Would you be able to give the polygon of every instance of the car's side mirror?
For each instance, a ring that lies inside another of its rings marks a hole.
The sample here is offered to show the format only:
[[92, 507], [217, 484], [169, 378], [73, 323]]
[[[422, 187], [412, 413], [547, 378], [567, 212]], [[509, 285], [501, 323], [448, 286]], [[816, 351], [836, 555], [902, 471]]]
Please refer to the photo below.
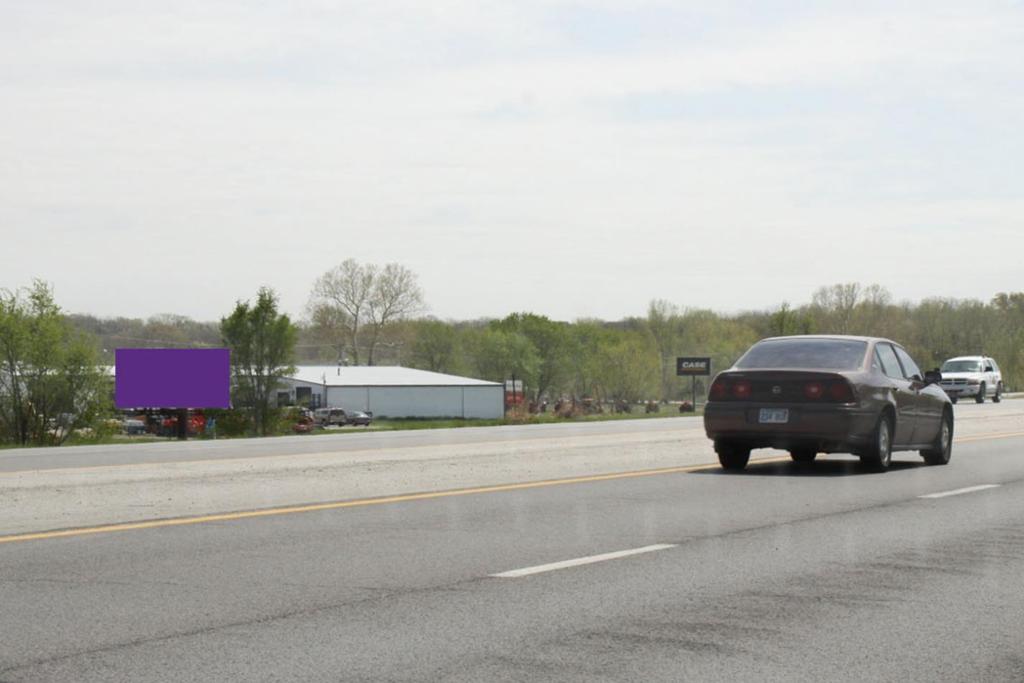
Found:
[[936, 384], [941, 382], [942, 375], [939, 369], [935, 369], [930, 371], [926, 371], [924, 380], [926, 384]]

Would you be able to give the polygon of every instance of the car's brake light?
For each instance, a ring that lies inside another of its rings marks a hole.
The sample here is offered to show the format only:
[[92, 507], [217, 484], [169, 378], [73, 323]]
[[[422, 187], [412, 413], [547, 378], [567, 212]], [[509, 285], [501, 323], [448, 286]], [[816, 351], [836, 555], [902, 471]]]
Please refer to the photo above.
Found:
[[841, 380], [830, 383], [828, 391], [829, 397], [834, 401], [847, 403], [855, 401], [854, 394], [852, 388], [848, 382], [844, 380]]
[[746, 399], [750, 397], [752, 393], [752, 383], [747, 380], [739, 380], [734, 383], [732, 387], [732, 392], [735, 398], [740, 399]]
[[711, 400], [723, 400], [727, 398], [728, 392], [728, 385], [726, 381], [720, 378], [714, 381], [710, 389], [709, 396]]
[[824, 388], [820, 382], [807, 382], [804, 387], [804, 394], [806, 398], [813, 400], [818, 400], [824, 395]]

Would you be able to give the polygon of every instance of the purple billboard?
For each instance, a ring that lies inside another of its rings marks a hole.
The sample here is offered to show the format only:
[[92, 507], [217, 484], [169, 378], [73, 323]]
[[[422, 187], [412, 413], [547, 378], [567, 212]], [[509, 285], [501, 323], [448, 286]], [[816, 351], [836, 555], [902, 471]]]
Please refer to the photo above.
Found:
[[230, 352], [227, 348], [204, 349], [115, 349], [115, 404], [119, 409], [142, 408], [230, 408]]

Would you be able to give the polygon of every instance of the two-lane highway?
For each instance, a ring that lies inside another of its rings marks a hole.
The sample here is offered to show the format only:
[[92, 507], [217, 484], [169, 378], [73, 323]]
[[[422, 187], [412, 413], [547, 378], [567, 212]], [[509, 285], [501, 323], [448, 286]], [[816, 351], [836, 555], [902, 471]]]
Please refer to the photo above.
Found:
[[[0, 535], [158, 519], [203, 516], [369, 498], [556, 479], [579, 478], [700, 466], [716, 460], [698, 417], [424, 431], [371, 433], [198, 442], [0, 451]], [[1024, 401], [1009, 401], [999, 405], [963, 405], [956, 407], [958, 440], [1024, 433]], [[756, 457], [787, 457], [774, 451], [758, 451]]]
[[1019, 680], [1024, 674], [1024, 584], [1024, 438], [1003, 432], [962, 436], [949, 467], [926, 467], [913, 455], [903, 455], [888, 474], [866, 473], [851, 458], [833, 457], [802, 467], [778, 459], [757, 463], [740, 475], [700, 466], [634, 476], [578, 477], [570, 481], [504, 485], [367, 500], [124, 530], [86, 528], [61, 537], [10, 537], [0, 547], [0, 681], [299, 680]]

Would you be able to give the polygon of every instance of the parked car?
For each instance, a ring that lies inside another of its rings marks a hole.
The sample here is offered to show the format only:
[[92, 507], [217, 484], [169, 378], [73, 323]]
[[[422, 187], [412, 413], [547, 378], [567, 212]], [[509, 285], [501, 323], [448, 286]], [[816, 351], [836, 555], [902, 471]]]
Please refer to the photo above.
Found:
[[313, 418], [305, 415], [300, 415], [292, 425], [292, 430], [297, 434], [313, 432], [317, 428], [317, 424]]
[[741, 470], [746, 466], [752, 449], [770, 447], [788, 450], [794, 462], [811, 463], [819, 452], [858, 454], [864, 464], [880, 470], [888, 469], [893, 451], [918, 450], [928, 464], [945, 465], [951, 457], [954, 416], [950, 399], [938, 385], [942, 375], [936, 370], [924, 374], [901, 345], [886, 339], [842, 336], [797, 336], [764, 339], [751, 347], [731, 368], [718, 374], [712, 383], [704, 415], [705, 429], [724, 469]]
[[361, 411], [350, 411], [347, 415], [347, 423], [350, 424], [360, 426], [369, 426], [372, 421], [372, 413], [369, 413]]
[[1003, 391], [1001, 371], [993, 358], [982, 356], [962, 356], [946, 360], [941, 367], [942, 379], [940, 385], [955, 404], [961, 396], [973, 397], [977, 403], [983, 403], [986, 397], [991, 395], [993, 402], [1000, 403]]
[[344, 426], [347, 422], [347, 414], [343, 409], [335, 407], [319, 408], [313, 412], [315, 421], [320, 425], [325, 427], [331, 425]]
[[125, 418], [120, 422], [120, 426], [123, 433], [129, 435], [142, 435], [146, 433], [146, 423], [142, 420], [135, 418]]

